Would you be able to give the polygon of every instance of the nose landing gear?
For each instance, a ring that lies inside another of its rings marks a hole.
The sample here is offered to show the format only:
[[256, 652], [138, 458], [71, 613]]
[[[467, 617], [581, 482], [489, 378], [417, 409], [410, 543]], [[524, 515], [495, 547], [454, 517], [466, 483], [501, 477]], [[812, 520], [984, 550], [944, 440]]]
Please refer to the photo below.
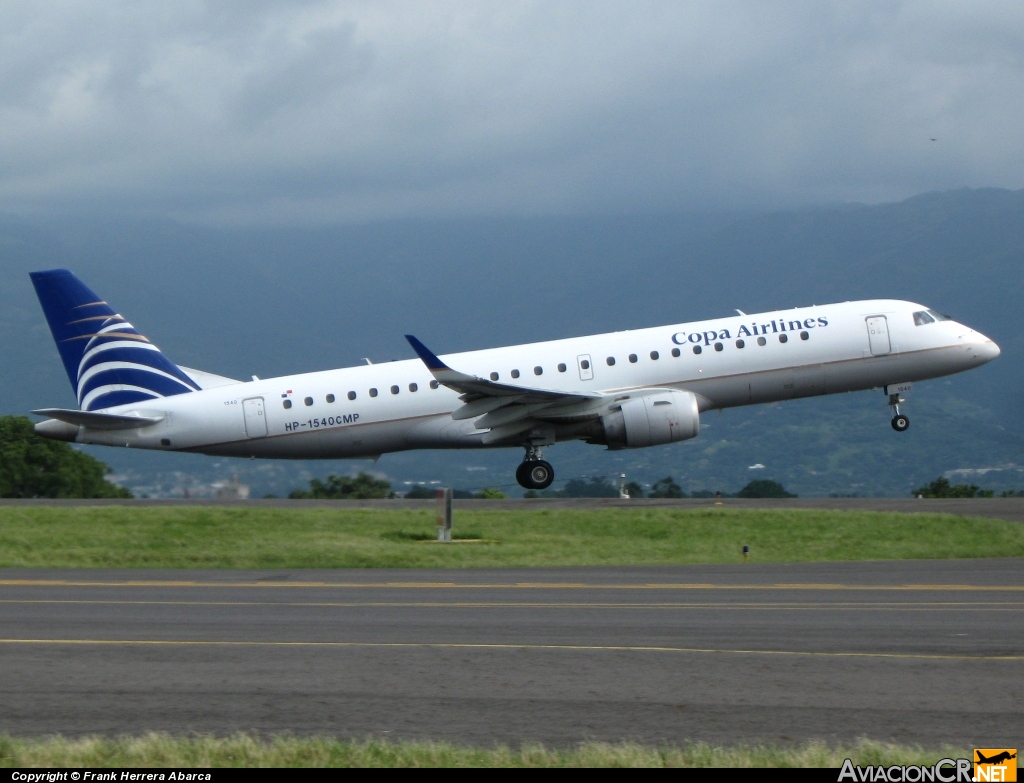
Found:
[[893, 412], [891, 423], [892, 428], [898, 432], [905, 432], [910, 426], [909, 418], [900, 412], [899, 404], [906, 401], [900, 397], [898, 393], [889, 395], [889, 405]]
[[543, 460], [541, 451], [533, 446], [528, 446], [524, 460], [519, 466], [516, 471], [517, 482], [526, 489], [540, 490], [545, 489], [551, 485], [554, 479], [554, 469], [547, 461]]

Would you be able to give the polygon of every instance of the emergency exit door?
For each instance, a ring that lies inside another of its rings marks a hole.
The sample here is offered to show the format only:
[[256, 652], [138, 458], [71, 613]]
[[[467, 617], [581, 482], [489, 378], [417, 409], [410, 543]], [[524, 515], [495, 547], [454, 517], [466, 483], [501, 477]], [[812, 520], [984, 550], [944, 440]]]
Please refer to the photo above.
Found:
[[887, 320], [885, 316], [873, 316], [866, 319], [869, 341], [870, 351], [873, 356], [880, 356], [888, 354], [891, 350], [891, 346], [889, 334], [887, 326]]
[[593, 368], [590, 355], [578, 355], [577, 361], [580, 379], [584, 381], [592, 380], [594, 376], [593, 372]]
[[264, 399], [261, 397], [247, 399], [243, 401], [243, 408], [246, 433], [249, 438], [265, 437], [268, 433], [264, 408]]

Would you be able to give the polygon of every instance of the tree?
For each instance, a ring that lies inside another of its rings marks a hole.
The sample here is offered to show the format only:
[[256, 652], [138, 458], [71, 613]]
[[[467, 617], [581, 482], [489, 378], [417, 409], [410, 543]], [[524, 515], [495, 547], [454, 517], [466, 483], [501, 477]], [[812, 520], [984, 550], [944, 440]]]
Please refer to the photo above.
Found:
[[912, 495], [916, 497], [935, 498], [970, 498], [982, 496], [991, 496], [991, 491], [981, 491], [977, 485], [969, 485], [965, 484], [951, 485], [948, 479], [940, 477], [929, 484], [913, 490]]
[[742, 498], [793, 498], [798, 496], [794, 494], [788, 493], [780, 483], [772, 480], [763, 479], [749, 482], [746, 486], [737, 493], [737, 497]]
[[41, 438], [35, 434], [32, 422], [26, 417], [0, 416], [0, 497], [11, 498], [132, 498], [131, 492], [106, 480], [104, 476], [111, 471], [105, 464], [86, 454], [71, 447], [70, 443]]
[[377, 479], [362, 471], [355, 478], [330, 474], [325, 483], [315, 478], [309, 481], [310, 490], [295, 490], [288, 494], [290, 499], [360, 499], [387, 498], [393, 495], [390, 483], [382, 479]]
[[670, 475], [658, 481], [653, 485], [648, 497], [653, 498], [684, 498], [686, 495]]
[[595, 476], [588, 481], [578, 478], [567, 481], [564, 488], [560, 492], [554, 493], [544, 493], [544, 496], [551, 496], [573, 498], [610, 498], [619, 497], [619, 488], [606, 481], [604, 476]]
[[486, 487], [479, 492], [475, 497], [478, 499], [507, 499], [507, 494], [496, 488]]

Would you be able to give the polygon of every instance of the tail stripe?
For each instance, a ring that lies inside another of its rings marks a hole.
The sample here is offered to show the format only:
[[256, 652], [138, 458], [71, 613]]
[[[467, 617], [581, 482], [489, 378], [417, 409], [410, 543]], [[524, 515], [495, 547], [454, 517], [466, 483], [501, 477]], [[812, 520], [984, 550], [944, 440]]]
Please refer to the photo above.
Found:
[[[123, 350], [160, 352], [157, 347], [149, 343], [141, 344], [136, 342], [120, 341], [105, 343], [86, 352], [78, 366], [77, 379], [81, 377], [91, 360], [99, 354], [114, 351], [113, 357], [103, 357], [123, 359], [127, 358], [120, 352]], [[138, 361], [143, 361], [137, 354], [134, 358]]]
[[[116, 406], [156, 399], [164, 395], [154, 394], [151, 390], [137, 386], [121, 384], [113, 384], [95, 389], [87, 394], [79, 406], [85, 411], [99, 410]], [[101, 404], [95, 404], [99, 400]]]
[[148, 368], [143, 369], [139, 365], [126, 362], [107, 362], [89, 368], [79, 381], [78, 391], [80, 406], [86, 394], [102, 385], [110, 385], [111, 381], [117, 384], [123, 384], [127, 381], [134, 380], [141, 384], [145, 384], [153, 392], [163, 392], [162, 396], [169, 396], [191, 390], [171, 375], [160, 370]]

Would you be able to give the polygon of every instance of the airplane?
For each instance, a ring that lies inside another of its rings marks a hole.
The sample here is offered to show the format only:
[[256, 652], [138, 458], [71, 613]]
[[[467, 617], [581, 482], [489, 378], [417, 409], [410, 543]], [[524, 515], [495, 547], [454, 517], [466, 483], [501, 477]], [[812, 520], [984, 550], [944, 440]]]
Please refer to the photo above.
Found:
[[983, 764], [990, 764], [997, 765], [1004, 761], [1012, 760], [1017, 757], [1017, 753], [1011, 753], [1007, 751], [1003, 751], [990, 758], [985, 757], [979, 750], [975, 750], [977, 757], [976, 763]]
[[242, 381], [177, 365], [69, 270], [34, 271], [30, 276], [78, 402], [78, 409], [44, 408], [32, 412], [49, 418], [34, 425], [39, 436], [70, 442], [235, 457], [309, 459], [370, 458], [402, 450], [519, 447], [526, 451], [515, 477], [523, 488], [538, 490], [551, 486], [555, 472], [541, 450], [558, 442], [580, 440], [612, 449], [639, 448], [683, 441], [698, 436], [701, 415], [711, 410], [882, 387], [892, 412], [891, 427], [906, 432], [910, 420], [899, 406], [914, 382], [945, 376], [983, 365], [1000, 355], [1000, 348], [989, 338], [920, 303], [884, 299], [838, 303], [708, 320], [438, 356], [412, 335], [405, 336], [418, 358], [272, 378]]

